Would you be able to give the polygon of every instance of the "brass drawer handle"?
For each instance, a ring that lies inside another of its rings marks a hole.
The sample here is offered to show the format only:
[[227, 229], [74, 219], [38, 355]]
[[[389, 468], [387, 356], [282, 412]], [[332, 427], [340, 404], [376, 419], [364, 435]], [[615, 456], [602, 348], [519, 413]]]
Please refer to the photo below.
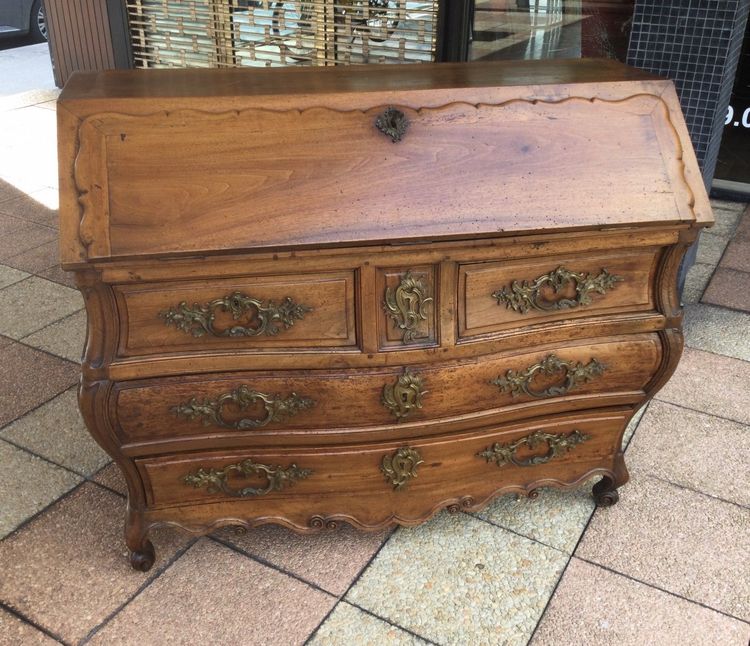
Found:
[[388, 482], [394, 486], [394, 490], [402, 490], [410, 480], [417, 477], [416, 468], [423, 463], [423, 459], [417, 450], [407, 446], [399, 449], [392, 455], [387, 455], [383, 457], [381, 469]]
[[[249, 389], [246, 385], [242, 385], [233, 391], [221, 395], [215, 400], [206, 399], [200, 402], [195, 396], [187, 402], [171, 408], [172, 412], [179, 417], [185, 417], [190, 420], [202, 418], [203, 424], [208, 425], [213, 424], [217, 426], [239, 430], [262, 427], [272, 422], [279, 422], [295, 415], [302, 410], [308, 409], [314, 406], [315, 402], [308, 398], [292, 393], [286, 398], [273, 394], [267, 394]], [[265, 416], [259, 419], [253, 419], [247, 418], [232, 422], [223, 419], [222, 410], [225, 404], [231, 403], [236, 405], [242, 411], [260, 400], [263, 404], [265, 411]]]
[[405, 134], [410, 123], [403, 112], [393, 107], [388, 107], [382, 114], [377, 117], [375, 124], [378, 130], [390, 137], [393, 143], [399, 142]]
[[[302, 469], [293, 464], [286, 468], [276, 465], [267, 465], [256, 463], [251, 459], [247, 459], [239, 463], [227, 465], [221, 470], [199, 468], [196, 472], [190, 473], [183, 478], [183, 483], [197, 488], [206, 487], [207, 493], [212, 494], [222, 491], [231, 497], [243, 497], [262, 496], [274, 491], [279, 491], [301, 479], [305, 479], [313, 473], [310, 469]], [[246, 487], [239, 489], [232, 489], [227, 482], [228, 478], [232, 473], [236, 473], [241, 477], [247, 477], [253, 475], [264, 475], [267, 479], [266, 487]]]
[[[578, 386], [602, 375], [606, 367], [595, 359], [591, 359], [589, 363], [585, 365], [580, 362], [564, 361], [552, 353], [538, 363], [533, 365], [522, 371], [507, 370], [504, 377], [499, 376], [489, 383], [498, 386], [501, 392], [511, 392], [513, 399], [523, 394], [538, 398], [544, 398], [564, 395]], [[543, 390], [533, 390], [532, 381], [537, 374], [549, 376], [561, 371], [565, 371], [565, 380], [563, 384], [558, 386], [551, 386]]]
[[[527, 436], [510, 443], [503, 444], [497, 443], [475, 455], [484, 459], [488, 462], [494, 462], [499, 467], [511, 464], [521, 467], [528, 467], [546, 463], [555, 458], [563, 455], [576, 446], [592, 438], [578, 430], [574, 430], [568, 436], [563, 433], [553, 434], [537, 431]], [[522, 459], [517, 458], [516, 451], [523, 446], [533, 450], [539, 447], [543, 442], [548, 444], [547, 454], [534, 456]]]
[[[607, 290], [614, 288], [616, 282], [624, 281], [622, 277], [610, 274], [606, 269], [602, 269], [600, 273], [596, 276], [586, 273], [577, 273], [560, 266], [555, 270], [539, 277], [532, 282], [524, 281], [520, 283], [514, 280], [509, 288], [506, 286], [492, 294], [499, 304], [504, 303], [506, 307], [522, 314], [526, 314], [530, 309], [534, 309], [547, 312], [572, 308], [589, 305], [592, 301], [591, 296], [593, 292], [605, 294]], [[546, 288], [551, 288], [555, 295], [560, 294], [571, 283], [575, 283], [575, 299], [565, 298], [557, 300], [547, 300], [544, 293]]]
[[428, 286], [422, 279], [413, 277], [411, 271], [407, 271], [396, 289], [386, 288], [385, 295], [384, 308], [388, 316], [393, 320], [396, 327], [402, 331], [403, 335], [402, 339], [404, 344], [414, 341], [417, 336], [420, 323], [427, 320], [426, 308], [432, 304], [433, 298], [428, 296]]
[[423, 389], [424, 383], [421, 376], [411, 372], [410, 368], [405, 368], [403, 373], [394, 384], [384, 385], [381, 402], [399, 421], [407, 418], [413, 410], [422, 408], [422, 397], [428, 393]]
[[[197, 338], [209, 334], [219, 337], [256, 336], [275, 336], [283, 329], [287, 329], [293, 326], [295, 321], [303, 319], [305, 314], [312, 311], [310, 307], [296, 303], [288, 296], [278, 305], [273, 301], [264, 302], [237, 292], [201, 305], [195, 302], [190, 308], [184, 300], [176, 307], [159, 313], [159, 317], [164, 319], [166, 325], [171, 325]], [[257, 322], [254, 327], [237, 325], [218, 331], [214, 326], [216, 310], [230, 312], [235, 321], [251, 313], [251, 318]]]

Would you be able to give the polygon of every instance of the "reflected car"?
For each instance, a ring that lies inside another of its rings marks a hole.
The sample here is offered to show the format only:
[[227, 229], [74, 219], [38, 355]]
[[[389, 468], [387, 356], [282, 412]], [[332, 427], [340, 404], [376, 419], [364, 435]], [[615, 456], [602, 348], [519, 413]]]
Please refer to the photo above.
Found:
[[0, 38], [5, 38], [29, 35], [36, 42], [43, 42], [47, 40], [48, 33], [42, 0], [1, 0], [0, 5]]

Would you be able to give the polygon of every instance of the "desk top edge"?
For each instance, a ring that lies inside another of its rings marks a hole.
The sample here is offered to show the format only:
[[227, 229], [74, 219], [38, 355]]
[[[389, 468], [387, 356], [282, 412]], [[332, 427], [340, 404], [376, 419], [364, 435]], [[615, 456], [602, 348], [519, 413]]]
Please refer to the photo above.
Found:
[[323, 67], [127, 70], [112, 70], [101, 72], [81, 72], [73, 74], [57, 100], [62, 103], [91, 99], [116, 99], [257, 96], [403, 91], [576, 84], [583, 83], [669, 81], [663, 78], [612, 60], [598, 59], [564, 59], [559, 60], [413, 64], [405, 65], [367, 65]]

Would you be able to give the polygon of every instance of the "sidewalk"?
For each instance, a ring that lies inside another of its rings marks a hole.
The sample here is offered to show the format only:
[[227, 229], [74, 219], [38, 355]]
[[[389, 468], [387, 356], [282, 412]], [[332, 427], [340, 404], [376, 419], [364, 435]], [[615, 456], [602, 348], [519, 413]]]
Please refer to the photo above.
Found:
[[0, 102], [10, 96], [33, 91], [49, 91], [55, 89], [49, 46], [47, 42], [0, 50]]
[[717, 226], [702, 235], [697, 264], [689, 273], [685, 299], [686, 350], [675, 376], [630, 425], [626, 458], [632, 476], [615, 507], [595, 511], [589, 484], [574, 492], [543, 490], [538, 500], [499, 498], [480, 514], [441, 514], [421, 527], [367, 535], [347, 528], [306, 538], [274, 526], [238, 534], [228, 528], [198, 540], [174, 530], [158, 531], [153, 538], [159, 560], [147, 574], [129, 568], [122, 534], [125, 500], [121, 475], [84, 429], [74, 398], [86, 322], [82, 298], [58, 266], [54, 92], [26, 96], [27, 105], [0, 112], [0, 374], [0, 644], [192, 644], [205, 642], [261, 644], [408, 644], [580, 646], [707, 645], [746, 646], [750, 637], [750, 213], [742, 204], [714, 202]]

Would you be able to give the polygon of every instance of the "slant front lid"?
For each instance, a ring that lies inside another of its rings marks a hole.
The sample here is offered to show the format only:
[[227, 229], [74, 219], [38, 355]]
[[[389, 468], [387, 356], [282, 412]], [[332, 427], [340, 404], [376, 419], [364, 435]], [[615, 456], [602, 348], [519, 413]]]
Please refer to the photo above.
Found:
[[[196, 87], [196, 96], [138, 97], [130, 87], [125, 98], [112, 96], [110, 109], [102, 110], [102, 97], [80, 98], [71, 90], [62, 96], [60, 107], [63, 241], [63, 260], [68, 265], [99, 258], [231, 250], [431, 240], [584, 227], [702, 221], [711, 216], [700, 211], [706, 199], [671, 85], [664, 81], [640, 80], [468, 88], [458, 79], [453, 88], [390, 91], [386, 85], [367, 92], [291, 93], [207, 98]], [[140, 72], [129, 75], [136, 86]], [[413, 66], [415, 76], [425, 66]]]

